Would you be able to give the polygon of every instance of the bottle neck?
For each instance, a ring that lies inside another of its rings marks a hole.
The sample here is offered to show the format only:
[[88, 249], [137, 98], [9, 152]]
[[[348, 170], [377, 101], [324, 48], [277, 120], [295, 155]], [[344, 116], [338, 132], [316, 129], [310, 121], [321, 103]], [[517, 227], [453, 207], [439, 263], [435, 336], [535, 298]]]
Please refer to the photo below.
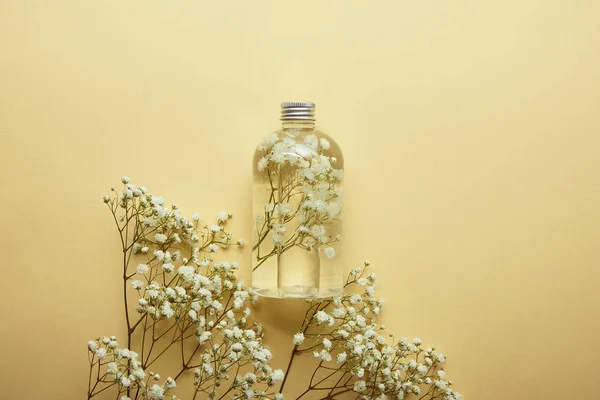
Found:
[[286, 120], [282, 121], [282, 127], [284, 130], [291, 129], [295, 129], [314, 130], [315, 126], [315, 121], [313, 120], [302, 120], [298, 119], [300, 120]]

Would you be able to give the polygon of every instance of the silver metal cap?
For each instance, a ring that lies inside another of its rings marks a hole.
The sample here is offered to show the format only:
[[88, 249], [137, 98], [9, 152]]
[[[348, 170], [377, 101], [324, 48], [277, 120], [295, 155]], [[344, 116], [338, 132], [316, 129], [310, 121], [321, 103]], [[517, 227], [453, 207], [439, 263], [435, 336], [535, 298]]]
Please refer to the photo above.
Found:
[[281, 115], [280, 120], [306, 120], [315, 121], [315, 104], [311, 102], [282, 102], [281, 105]]

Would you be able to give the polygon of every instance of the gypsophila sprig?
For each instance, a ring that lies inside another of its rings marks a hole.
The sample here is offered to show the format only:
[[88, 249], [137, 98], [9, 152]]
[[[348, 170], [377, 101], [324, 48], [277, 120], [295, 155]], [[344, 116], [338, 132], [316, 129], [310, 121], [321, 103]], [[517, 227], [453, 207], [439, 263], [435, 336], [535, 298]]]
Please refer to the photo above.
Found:
[[299, 331], [293, 338], [294, 347], [281, 390], [284, 390], [285, 381], [290, 374], [294, 358], [303, 354], [313, 357], [317, 363], [306, 389], [298, 398], [316, 390], [321, 398], [330, 399], [353, 391], [360, 399], [399, 399], [408, 398], [412, 395], [420, 399], [460, 400], [462, 396], [451, 388], [452, 382], [447, 380], [442, 365], [447, 358], [433, 348], [423, 348], [421, 338], [409, 340], [405, 338], [395, 341], [384, 334], [384, 327], [376, 322], [385, 301], [375, 296], [376, 274], [366, 272], [370, 263], [366, 262], [364, 267], [352, 270], [345, 284], [345, 294], [331, 299], [308, 302], [308, 309]]
[[[315, 367], [305, 390], [297, 400], [314, 391], [323, 399], [332, 399], [349, 393], [362, 400], [401, 399], [405, 398], [459, 400], [462, 396], [455, 391], [443, 368], [447, 357], [433, 348], [425, 348], [420, 338], [395, 340], [384, 333], [384, 326], [376, 322], [385, 302], [375, 295], [376, 275], [367, 271], [369, 263], [350, 272], [343, 295], [328, 299], [308, 301], [305, 317], [290, 342], [292, 353], [285, 372], [271, 366], [272, 353], [263, 344], [262, 326], [249, 320], [252, 305], [258, 300], [237, 277], [238, 263], [215, 260], [215, 253], [234, 245], [243, 245], [243, 240], [234, 241], [224, 225], [233, 216], [225, 211], [218, 213], [213, 224], [203, 223], [198, 212], [186, 219], [175, 204], [167, 208], [162, 197], [151, 194], [143, 187], [134, 186], [128, 176], [122, 176], [123, 190], [102, 197], [110, 210], [119, 233], [123, 255], [124, 314], [127, 326], [127, 344], [122, 348], [113, 335], [97, 338], [87, 343], [89, 364], [88, 399], [111, 389], [119, 400], [148, 400], [176, 399], [177, 381], [184, 373], [193, 376], [193, 398], [248, 400], [259, 399], [282, 400], [286, 382], [293, 370], [293, 360], [303, 354], [314, 359]], [[153, 370], [160, 357], [179, 358], [180, 367], [164, 378]], [[130, 308], [130, 296], [135, 296], [135, 308]]]
[[267, 201], [255, 215], [256, 236], [253, 245], [253, 270], [257, 269], [271, 258], [295, 248], [311, 251], [323, 252], [327, 258], [333, 258], [336, 252], [331, 245], [339, 241], [341, 236], [332, 234], [328, 230], [332, 224], [341, 219], [343, 208], [343, 198], [340, 184], [343, 179], [343, 171], [337, 164], [337, 159], [329, 153], [330, 145], [328, 140], [323, 138], [319, 141], [316, 135], [310, 134], [303, 139], [301, 155], [298, 153], [296, 140], [299, 130], [287, 130], [286, 134], [272, 133], [257, 147], [262, 156], [256, 164], [256, 169], [268, 177]]
[[[133, 185], [128, 177], [122, 177], [123, 189], [120, 193], [114, 190], [103, 198], [112, 214], [119, 233], [123, 252], [124, 299], [127, 328], [127, 346], [120, 349], [114, 337], [93, 340], [88, 343], [90, 369], [88, 400], [106, 390], [112, 389], [129, 399], [164, 399], [177, 385], [178, 378], [187, 372], [194, 375], [194, 398], [208, 396], [212, 399], [226, 395], [233, 397], [246, 396], [251, 392], [259, 399], [274, 399], [278, 393], [274, 388], [283, 378], [283, 372], [270, 367], [271, 353], [262, 343], [262, 331], [260, 325], [249, 322], [251, 302], [256, 299], [237, 278], [238, 262], [216, 261], [214, 255], [223, 249], [243, 243], [240, 239], [233, 245], [231, 233], [225, 230], [225, 224], [231, 217], [230, 213], [220, 212], [213, 224], [203, 224], [197, 213], [187, 220], [175, 205], [167, 207], [162, 197], [151, 194], [147, 189]], [[161, 357], [180, 357], [181, 368], [165, 380], [149, 369]], [[137, 306], [132, 310], [128, 307], [131, 290], [136, 297]], [[240, 370], [248, 371], [246, 377], [237, 375]], [[187, 346], [188, 342], [196, 343], [194, 347]], [[132, 340], [134, 333], [139, 340]]]

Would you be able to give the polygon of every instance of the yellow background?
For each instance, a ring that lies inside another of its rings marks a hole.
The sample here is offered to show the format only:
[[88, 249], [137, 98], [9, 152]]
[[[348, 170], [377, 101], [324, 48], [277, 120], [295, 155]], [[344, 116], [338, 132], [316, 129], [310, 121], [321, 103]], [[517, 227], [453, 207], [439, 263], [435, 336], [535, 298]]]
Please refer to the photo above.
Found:
[[[250, 161], [257, 141], [277, 127], [280, 100], [310, 100], [317, 103], [317, 125], [336, 138], [344, 150], [346, 165], [345, 259], [348, 270], [369, 258], [379, 276], [379, 293], [388, 300], [382, 319], [397, 336], [420, 337], [447, 355], [449, 376], [467, 399], [599, 399], [600, 318], [600, 7], [598, 1], [524, 0], [494, 1], [308, 1], [296, 2], [110, 1], [0, 1], [0, 230], [2, 329], [0, 335], [1, 399], [84, 399], [87, 375], [86, 341], [99, 335], [123, 334], [117, 234], [100, 197], [124, 174], [179, 205], [188, 215], [197, 210], [209, 218], [223, 209], [235, 213], [231, 227], [238, 236], [250, 239]], [[282, 312], [280, 303], [265, 302], [258, 313], [265, 323], [277, 366], [284, 367], [299, 314]], [[229, 256], [249, 264], [249, 251]]]

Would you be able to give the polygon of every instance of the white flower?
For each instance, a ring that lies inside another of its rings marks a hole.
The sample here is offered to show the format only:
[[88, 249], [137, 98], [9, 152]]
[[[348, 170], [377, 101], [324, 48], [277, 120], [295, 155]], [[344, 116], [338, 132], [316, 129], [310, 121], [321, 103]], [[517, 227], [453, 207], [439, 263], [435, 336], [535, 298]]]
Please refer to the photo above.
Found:
[[445, 356], [443, 354], [439, 353], [438, 355], [437, 353], [437, 359], [440, 363], [444, 363], [445, 361]]
[[437, 374], [440, 379], [445, 379], [446, 374], [444, 370], [438, 370]]
[[277, 393], [275, 396], [275, 400], [282, 400], [284, 399], [284, 395], [281, 393]]
[[155, 384], [151, 387], [150, 392], [150, 396], [152, 400], [163, 400], [164, 398], [164, 389], [160, 386], [156, 384]]
[[97, 342], [93, 341], [89, 341], [88, 343], [88, 347], [90, 352], [95, 353], [97, 351], [98, 347], [98, 346]]
[[131, 282], [131, 284], [132, 288], [136, 290], [142, 289], [144, 285], [142, 281], [138, 280], [135, 280]]
[[315, 177], [314, 173], [310, 170], [305, 170], [304, 172], [304, 176], [308, 181], [312, 181], [316, 178]]
[[316, 150], [318, 146], [318, 141], [317, 137], [313, 134], [309, 134], [311, 135], [307, 135], [304, 140], [305, 144], [311, 148]]
[[140, 368], [133, 370], [133, 376], [134, 374], [135, 378], [141, 381], [142, 380], [146, 377], [146, 374], [144, 370]]
[[224, 222], [226, 222], [229, 217], [229, 214], [227, 212], [223, 211], [221, 211], [218, 216], [219, 221]]
[[218, 251], [219, 249], [217, 245], [213, 243], [211, 243], [208, 247], [209, 251], [213, 253], [219, 252]]
[[264, 140], [264, 145], [266, 145], [268, 147], [272, 146], [272, 145], [278, 141], [278, 137], [277, 133], [273, 132]]
[[323, 138], [321, 138], [320, 141], [321, 148], [325, 151], [329, 150], [330, 148], [330, 143], [327, 139]]
[[326, 350], [322, 350], [320, 353], [320, 358], [324, 361], [331, 361], [332, 359], [331, 354]]
[[422, 340], [419, 338], [415, 338], [414, 337], [413, 342], [416, 346], [420, 346], [422, 344]]
[[284, 162], [285, 160], [285, 154], [282, 152], [274, 152], [272, 156], [271, 155], [271, 160], [275, 163], [280, 164]]
[[149, 268], [147, 264], [139, 264], [136, 269], [137, 273], [140, 274], [146, 274], [149, 270]]
[[331, 247], [327, 247], [324, 249], [324, 253], [327, 258], [333, 258], [335, 255], [335, 249]]
[[281, 369], [277, 369], [273, 371], [270, 376], [271, 380], [274, 382], [282, 381], [284, 378], [284, 374], [282, 370]]
[[107, 374], [117, 374], [118, 370], [117, 364], [114, 362], [109, 362], [107, 365]]
[[163, 234], [157, 233], [156, 235], [155, 233], [154, 239], [155, 239], [157, 243], [165, 243], [168, 238], [167, 236]]
[[195, 270], [193, 266], [180, 266], [177, 271], [178, 274], [184, 276], [185, 279], [190, 279], [192, 278], [194, 273], [195, 273]]
[[108, 203], [110, 201], [110, 197], [108, 194], [103, 196], [103, 201], [104, 203]]
[[299, 332], [294, 335], [293, 342], [295, 345], [299, 345], [303, 343], [305, 339], [305, 337], [303, 333], [301, 332]]
[[258, 171], [264, 171], [266, 168], [268, 164], [267, 158], [263, 157], [258, 161], [257, 167]]
[[169, 377], [167, 377], [165, 384], [166, 387], [170, 389], [171, 388], [175, 388], [177, 386], [175, 380], [173, 378]]
[[284, 240], [284, 236], [280, 234], [273, 234], [272, 237], [273, 243], [276, 245], [280, 245], [282, 244]]
[[278, 212], [283, 215], [287, 215], [292, 213], [294, 208], [292, 204], [288, 203], [278, 204]]
[[172, 273], [174, 270], [174, 265], [170, 263], [164, 263], [162, 266], [163, 271], [167, 272], [168, 273]]
[[194, 221], [196, 221], [200, 220], [200, 217], [201, 219], [200, 213], [196, 212], [191, 215], [191, 219]]
[[318, 324], [320, 324], [327, 321], [331, 318], [327, 313], [321, 310], [315, 314], [315, 319]]
[[127, 377], [123, 377], [122, 376], [121, 381], [122, 386], [127, 387], [129, 387], [131, 383], [130, 379]]
[[446, 388], [446, 383], [444, 381], [438, 380], [436, 381], [435, 382], [435, 387], [439, 388], [437, 389], [442, 389], [442, 390]]
[[324, 348], [327, 350], [331, 350], [332, 346], [332, 342], [329, 339], [325, 338], [324, 338], [322, 343], [323, 343]]
[[340, 205], [336, 202], [331, 202], [326, 206], [326, 210], [325, 210], [327, 214], [330, 218], [334, 217], [339, 214], [340, 210]]
[[97, 351], [97, 355], [99, 360], [103, 360], [107, 357], [106, 356], [107, 353], [105, 348], [99, 348]]
[[419, 374], [424, 375], [427, 373], [428, 369], [428, 367], [422, 364], [421, 364], [417, 367], [417, 372], [418, 370]]
[[128, 184], [130, 182], [130, 178], [127, 176], [123, 176], [122, 175], [121, 180], [123, 184]]
[[216, 233], [220, 231], [221, 229], [222, 228], [218, 225], [212, 225], [208, 228], [213, 232]]
[[362, 392], [366, 390], [366, 385], [365, 381], [356, 381], [354, 385], [353, 390], [358, 393]]
[[344, 351], [336, 356], [336, 359], [337, 363], [343, 363], [345, 362], [347, 358], [347, 355]]

